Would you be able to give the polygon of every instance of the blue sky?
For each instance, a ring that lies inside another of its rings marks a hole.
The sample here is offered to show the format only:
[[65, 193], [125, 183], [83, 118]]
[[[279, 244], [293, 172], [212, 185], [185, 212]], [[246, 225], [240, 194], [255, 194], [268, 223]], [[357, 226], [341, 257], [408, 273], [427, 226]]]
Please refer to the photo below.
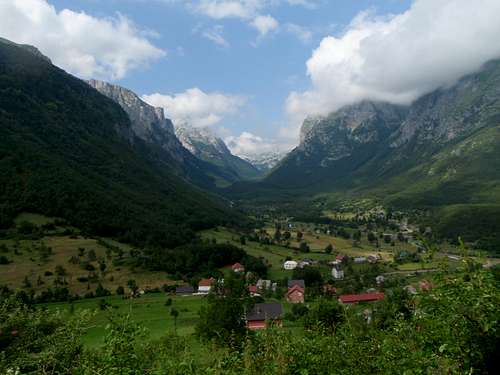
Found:
[[454, 82], [463, 75], [479, 69], [484, 62], [500, 56], [500, 46], [498, 42], [500, 5], [497, 0], [340, 0], [0, 0], [0, 35], [16, 42], [35, 45], [57, 65], [82, 78], [103, 79], [130, 88], [151, 104], [163, 107], [167, 115], [177, 123], [211, 127], [227, 141], [234, 152], [241, 155], [267, 151], [278, 145], [297, 145], [300, 125], [307, 115], [324, 115], [341, 107], [362, 100], [382, 100], [406, 105], [425, 93]]
[[[157, 34], [147, 37], [153, 45], [167, 52], [167, 56], [138, 69], [127, 73], [124, 78], [116, 82], [140, 94], [162, 93], [172, 95], [196, 87], [207, 93], [215, 91], [244, 97], [247, 101], [237, 112], [222, 119], [216, 126], [221, 126], [234, 135], [247, 131], [265, 138], [275, 138], [279, 128], [286, 123], [285, 101], [291, 90], [305, 90], [309, 84], [305, 64], [323, 37], [341, 32], [358, 12], [368, 9], [375, 9], [379, 14], [398, 13], [408, 7], [409, 1], [399, 0], [376, 1], [372, 0], [344, 0], [316, 1], [314, 7], [297, 5], [293, 6], [285, 2], [262, 9], [262, 13], [271, 15], [285, 28], [289, 24], [298, 25], [311, 33], [310, 39], [304, 40], [288, 31], [279, 30], [263, 36], [244, 19], [233, 17], [215, 19], [187, 8], [185, 2], [125, 0], [50, 0], [58, 11], [66, 8], [76, 11], [83, 11], [95, 17], [116, 17], [118, 13], [132, 20], [139, 29], [152, 31]], [[204, 37], [203, 33], [216, 28], [229, 45], [224, 46]]]

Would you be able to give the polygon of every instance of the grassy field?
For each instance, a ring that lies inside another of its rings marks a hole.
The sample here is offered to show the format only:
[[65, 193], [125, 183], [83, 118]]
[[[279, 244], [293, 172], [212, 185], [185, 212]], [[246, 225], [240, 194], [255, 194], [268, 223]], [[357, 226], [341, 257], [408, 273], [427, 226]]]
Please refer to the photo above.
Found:
[[[398, 244], [394, 247], [383, 243], [379, 249], [365, 241], [361, 241], [360, 247], [353, 246], [353, 241], [331, 236], [321, 233], [320, 234], [314, 233], [305, 225], [299, 229], [303, 230], [303, 239], [311, 247], [311, 252], [307, 253], [301, 253], [296, 248], [299, 244], [296, 240], [292, 240], [290, 248], [274, 245], [265, 245], [255, 242], [247, 241], [245, 245], [240, 245], [240, 238], [239, 234], [230, 230], [223, 228], [216, 230], [209, 230], [202, 232], [202, 237], [206, 239], [215, 239], [219, 242], [230, 243], [243, 248], [251, 255], [264, 258], [270, 266], [269, 271], [269, 277], [272, 279], [281, 279], [285, 277], [291, 277], [293, 271], [283, 270], [283, 264], [288, 256], [297, 261], [303, 258], [309, 258], [313, 260], [329, 262], [335, 260], [335, 255], [325, 253], [324, 250], [328, 244], [334, 245], [335, 252], [345, 254], [351, 256], [365, 256], [378, 254], [386, 261], [393, 261], [393, 252], [397, 250], [404, 250], [415, 251], [416, 249], [413, 245], [404, 243]], [[269, 234], [274, 234], [274, 228], [265, 228]]]
[[[116, 263], [117, 254], [110, 254], [108, 250], [95, 239], [78, 236], [49, 236], [37, 241], [29, 240], [16, 241], [12, 240], [0, 240], [0, 245], [5, 245], [9, 251], [4, 255], [12, 262], [7, 265], [0, 265], [0, 284], [5, 284], [13, 288], [19, 288], [23, 286], [24, 279], [27, 277], [35, 291], [43, 290], [52, 285], [56, 278], [55, 269], [58, 265], [62, 266], [66, 272], [65, 278], [69, 290], [74, 293], [83, 294], [89, 290], [94, 290], [98, 282], [80, 282], [76, 279], [83, 277], [88, 277], [91, 272], [85, 269], [79, 264], [74, 264], [69, 261], [73, 256], [84, 262], [89, 261], [88, 254], [93, 250], [96, 256], [96, 260], [90, 262], [96, 269], [95, 273], [104, 287], [114, 292], [119, 285], [126, 286], [128, 280], [134, 279], [141, 289], [160, 287], [171, 282], [164, 273], [147, 271], [139, 269], [133, 269], [125, 265], [129, 256], [130, 246], [105, 239], [107, 243], [120, 247], [124, 252], [123, 261]], [[99, 258], [106, 263], [106, 268], [104, 272], [100, 271], [98, 262]], [[41, 247], [51, 248], [51, 253], [47, 256], [42, 256]], [[85, 255], [79, 257], [79, 252], [81, 248], [85, 249]], [[52, 272], [54, 275], [47, 276], [45, 272]], [[39, 284], [39, 280], [44, 284]]]
[[[170, 296], [163, 293], [151, 293], [136, 299], [126, 299], [116, 296], [78, 300], [73, 303], [73, 312], [71, 312], [71, 306], [69, 302], [42, 304], [50, 311], [58, 310], [64, 314], [76, 314], [84, 309], [93, 312], [83, 339], [84, 344], [88, 347], [97, 347], [103, 344], [105, 333], [105, 328], [109, 321], [110, 314], [129, 314], [132, 321], [146, 328], [148, 339], [157, 339], [174, 333], [174, 320], [170, 315], [171, 308], [175, 308], [179, 313], [175, 330], [178, 335], [189, 338], [192, 346], [195, 350], [201, 346], [194, 334], [200, 308], [206, 303], [206, 298], [202, 296]], [[302, 331], [302, 326], [300, 322], [285, 321], [284, 328], [295, 332]], [[97, 305], [102, 298], [111, 306], [106, 310], [100, 310]], [[290, 312], [292, 304], [283, 303], [285, 312]], [[173, 300], [171, 306], [166, 306], [166, 302], [169, 297]]]
[[[205, 298], [198, 296], [185, 296], [172, 297], [162, 293], [151, 293], [135, 299], [124, 299], [118, 296], [79, 300], [74, 302], [74, 313], [83, 310], [90, 310], [94, 312], [83, 340], [86, 346], [99, 346], [102, 342], [110, 313], [106, 311], [99, 310], [98, 305], [99, 300], [103, 299], [110, 304], [109, 310], [114, 313], [130, 314], [131, 319], [147, 329], [149, 338], [157, 338], [174, 333], [174, 320], [170, 315], [171, 308], [175, 308], [179, 313], [177, 320], [177, 334], [184, 336], [193, 335], [200, 308], [205, 302]], [[58, 310], [70, 315], [70, 303], [52, 303], [42, 305], [53, 311]], [[165, 304], [168, 298], [172, 298], [172, 306], [166, 306]]]

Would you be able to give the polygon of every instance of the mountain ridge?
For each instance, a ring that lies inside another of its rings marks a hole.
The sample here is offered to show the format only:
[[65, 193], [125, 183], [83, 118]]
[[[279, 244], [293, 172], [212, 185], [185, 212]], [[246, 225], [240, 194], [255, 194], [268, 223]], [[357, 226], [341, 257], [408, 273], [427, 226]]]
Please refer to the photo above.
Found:
[[0, 148], [0, 227], [9, 227], [14, 216], [21, 212], [35, 212], [64, 219], [88, 233], [116, 237], [130, 243], [145, 245], [177, 246], [192, 238], [194, 230], [232, 221], [244, 221], [219, 198], [208, 194], [181, 179], [167, 163], [159, 163], [157, 152], [134, 134], [129, 117], [120, 106], [81, 80], [68, 74], [32, 51], [12, 43], [0, 43]]

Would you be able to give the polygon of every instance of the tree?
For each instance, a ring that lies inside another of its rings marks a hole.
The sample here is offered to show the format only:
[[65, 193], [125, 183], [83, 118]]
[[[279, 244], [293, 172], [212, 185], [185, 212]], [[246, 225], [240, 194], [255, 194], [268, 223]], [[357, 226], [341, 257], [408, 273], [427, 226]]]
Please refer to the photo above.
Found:
[[170, 312], [170, 316], [172, 316], [174, 320], [174, 334], [176, 334], [177, 320], [177, 319], [179, 315], [179, 311], [174, 307], [172, 307]]
[[299, 246], [299, 250], [302, 252], [306, 253], [310, 252], [310, 250], [309, 245], [305, 242], [301, 242]]
[[195, 329], [196, 335], [203, 341], [213, 341], [219, 345], [224, 346], [239, 346], [243, 341], [246, 331], [246, 325], [244, 316], [245, 308], [250, 308], [250, 300], [243, 275], [232, 274], [226, 279], [223, 284], [218, 282], [214, 285], [214, 292], [209, 294], [208, 299], [208, 303], [200, 309], [199, 316], [200, 317]]
[[377, 240], [377, 238], [374, 233], [370, 231], [369, 233], [368, 231], [367, 238], [370, 243], [372, 243]]
[[298, 242], [302, 241], [303, 235], [304, 234], [300, 231], [297, 231], [296, 236]]
[[281, 242], [282, 235], [281, 232], [279, 224], [278, 226], [277, 224], [276, 229], [274, 234], [274, 238], [277, 243]]
[[353, 240], [358, 241], [360, 241], [362, 235], [360, 230], [356, 230], [353, 234]]
[[338, 325], [344, 320], [343, 309], [341, 305], [335, 300], [321, 298], [319, 302], [308, 312], [304, 319], [304, 327], [309, 330], [316, 330], [328, 333], [333, 333]]
[[246, 237], [242, 235], [241, 237], [240, 235], [240, 244], [244, 246], [245, 244], [246, 246]]
[[131, 279], [127, 281], [127, 285], [131, 291], [134, 296], [137, 292], [139, 288], [135, 280]]
[[314, 290], [318, 291], [323, 284], [323, 278], [318, 268], [314, 267], [307, 266], [303, 268], [296, 268], [293, 272], [292, 277], [296, 280], [304, 280], [307, 290]]
[[64, 267], [60, 265], [56, 265], [55, 269], [55, 273], [58, 277], [59, 276], [63, 277], [67, 275], [67, 273]]
[[92, 249], [88, 251], [87, 256], [88, 260], [91, 261], [95, 261], [97, 258], [95, 251], [95, 250]]
[[118, 286], [116, 290], [116, 294], [119, 295], [124, 295], [124, 290], [123, 286]]
[[105, 271], [107, 267], [106, 263], [104, 261], [100, 261], [99, 264], [99, 268], [102, 274], [104, 274]]
[[330, 244], [328, 244], [325, 248], [325, 253], [330, 254], [331, 254], [333, 250], [333, 246]]

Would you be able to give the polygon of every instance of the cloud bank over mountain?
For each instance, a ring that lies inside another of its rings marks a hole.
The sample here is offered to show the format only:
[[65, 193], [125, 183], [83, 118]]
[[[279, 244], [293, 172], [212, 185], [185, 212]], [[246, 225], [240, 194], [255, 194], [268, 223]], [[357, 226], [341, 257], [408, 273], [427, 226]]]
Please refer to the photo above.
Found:
[[10, 0], [0, 2], [0, 35], [15, 42], [19, 43], [35, 45], [57, 65], [83, 78], [98, 78], [112, 80], [123, 78], [129, 71], [146, 65], [166, 55], [166, 52], [154, 46], [145, 36], [148, 32], [141, 31], [127, 18], [119, 14], [113, 18], [99, 18], [93, 17], [83, 12], [77, 12], [67, 9], [58, 11], [45, 0]]
[[142, 99], [149, 104], [154, 106], [163, 108], [167, 117], [171, 118], [176, 125], [185, 124], [196, 127], [206, 127], [214, 125], [218, 123], [226, 116], [235, 114], [245, 103], [245, 98], [238, 96], [224, 94], [216, 92], [206, 93], [198, 88], [191, 88], [184, 92], [172, 95], [167, 95], [156, 93], [149, 95], [143, 95]]
[[477, 70], [488, 60], [500, 57], [500, 45], [497, 40], [500, 33], [500, 1], [496, 0], [415, 0], [410, 8], [404, 13], [380, 17], [368, 12], [361, 13], [354, 19], [340, 36], [326, 36], [307, 62], [307, 73], [311, 81], [311, 88], [303, 92], [293, 92], [287, 97], [286, 108], [292, 124], [284, 133], [297, 137], [299, 126], [307, 115], [325, 115], [345, 105], [364, 100], [387, 101], [393, 103], [408, 104], [422, 95], [438, 88], [452, 84], [461, 77]]

